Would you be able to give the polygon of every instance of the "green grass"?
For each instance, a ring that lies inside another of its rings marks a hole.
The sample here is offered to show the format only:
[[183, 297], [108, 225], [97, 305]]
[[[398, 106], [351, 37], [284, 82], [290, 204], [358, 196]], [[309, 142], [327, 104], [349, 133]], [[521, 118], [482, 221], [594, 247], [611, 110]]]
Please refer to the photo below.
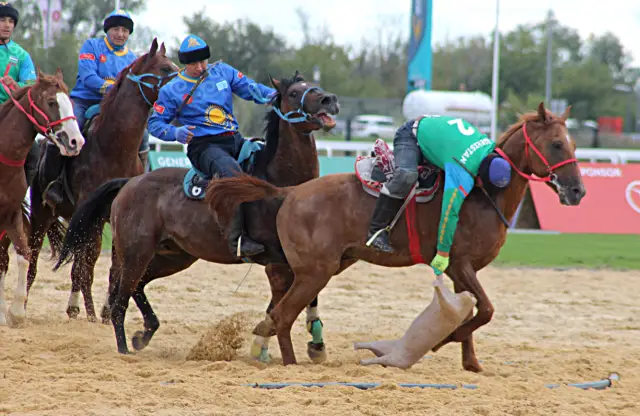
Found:
[[611, 235], [589, 234], [509, 234], [506, 242], [493, 265], [506, 266], [580, 268], [640, 269], [640, 235]]

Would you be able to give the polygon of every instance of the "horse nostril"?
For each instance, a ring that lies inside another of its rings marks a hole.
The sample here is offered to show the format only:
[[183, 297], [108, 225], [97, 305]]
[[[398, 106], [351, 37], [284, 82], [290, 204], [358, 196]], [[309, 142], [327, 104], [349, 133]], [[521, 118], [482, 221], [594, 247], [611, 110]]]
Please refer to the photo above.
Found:
[[70, 145], [73, 149], [74, 148], [77, 146], [77, 142], [75, 138], [70, 140]]
[[580, 186], [575, 186], [571, 188], [571, 192], [576, 196], [579, 197], [583, 197], [585, 194], [584, 188]]
[[325, 95], [320, 101], [322, 105], [327, 106], [331, 104], [332, 100], [330, 96]]

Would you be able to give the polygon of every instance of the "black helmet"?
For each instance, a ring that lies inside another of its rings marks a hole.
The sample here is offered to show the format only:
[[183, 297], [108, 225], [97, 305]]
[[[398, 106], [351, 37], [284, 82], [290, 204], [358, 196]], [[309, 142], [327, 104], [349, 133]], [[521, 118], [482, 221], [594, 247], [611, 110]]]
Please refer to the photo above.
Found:
[[17, 26], [19, 18], [19, 14], [18, 10], [14, 8], [12, 4], [8, 2], [0, 2], [0, 17], [10, 17], [14, 20], [15, 26]]

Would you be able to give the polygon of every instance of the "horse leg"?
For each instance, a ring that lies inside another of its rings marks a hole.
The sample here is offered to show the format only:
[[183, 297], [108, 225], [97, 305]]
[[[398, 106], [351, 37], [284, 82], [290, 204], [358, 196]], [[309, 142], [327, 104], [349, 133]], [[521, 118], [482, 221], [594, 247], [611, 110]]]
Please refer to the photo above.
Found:
[[79, 311], [79, 293], [73, 290], [77, 285], [72, 284], [77, 281], [83, 296], [87, 318], [91, 323], [97, 321], [92, 295], [92, 286], [94, 278], [94, 271], [95, 265], [100, 255], [102, 236], [100, 232], [97, 232], [93, 239], [93, 243], [88, 245], [85, 249], [83, 255], [76, 256], [75, 261], [72, 267], [71, 275], [72, 285], [72, 291], [70, 295], [67, 313], [71, 319], [70, 312], [73, 306]]
[[9, 262], [9, 258], [8, 249], [11, 242], [9, 238], [5, 236], [0, 241], [0, 326], [7, 326], [6, 311], [6, 305], [4, 293], [4, 281], [8, 270]]
[[121, 265], [118, 264], [118, 258], [115, 251], [115, 247], [112, 243], [112, 263], [109, 272], [109, 283], [107, 291], [105, 302], [101, 311], [101, 315], [102, 323], [106, 325], [110, 323], [111, 310], [111, 306], [114, 302], [117, 291], [118, 284], [121, 274]]
[[451, 342], [460, 342], [462, 351], [462, 363], [465, 370], [476, 372], [481, 372], [482, 368], [476, 356], [473, 340], [473, 332], [480, 327], [487, 324], [492, 318], [495, 309], [478, 280], [476, 273], [470, 265], [466, 264], [450, 273], [454, 282], [454, 287], [456, 294], [466, 290], [473, 294], [477, 301], [477, 313], [459, 327], [448, 337], [431, 350], [435, 352], [443, 346]]
[[13, 243], [17, 255], [18, 269], [18, 282], [14, 292], [13, 300], [8, 312], [7, 320], [10, 325], [15, 327], [23, 324], [26, 318], [26, 311], [25, 304], [27, 297], [27, 275], [28, 267], [31, 255], [28, 244], [28, 238], [23, 227], [23, 220], [22, 213], [20, 212], [15, 215], [12, 226], [7, 229], [7, 234], [9, 238]]
[[56, 219], [52, 211], [48, 206], [42, 207], [39, 197], [36, 192], [31, 192], [31, 231], [29, 235], [29, 245], [31, 252], [31, 256], [28, 269], [27, 278], [27, 294], [29, 292], [34, 283], [37, 273], [37, 266], [40, 253], [43, 245], [44, 237]]
[[320, 318], [318, 312], [318, 297], [316, 296], [308, 306], [306, 310], [307, 314], [306, 319], [306, 323], [307, 331], [312, 335], [312, 340], [307, 343], [307, 353], [312, 362], [318, 364], [326, 361], [327, 359], [326, 348], [323, 340], [323, 336], [322, 332], [323, 328], [323, 323]]
[[294, 269], [295, 279], [292, 286], [286, 293], [280, 302], [275, 306], [270, 315], [274, 322], [282, 356], [284, 365], [296, 364], [296, 360], [291, 339], [291, 328], [298, 316], [307, 305], [316, 297], [329, 281], [337, 267], [330, 269], [330, 265], [325, 264], [318, 267], [314, 270], [303, 269], [297, 272]]
[[133, 296], [135, 302], [143, 316], [144, 320], [144, 331], [136, 331], [132, 338], [132, 344], [135, 350], [142, 350], [148, 345], [151, 339], [160, 326], [160, 323], [148, 300], [144, 291], [147, 282], [140, 282]]
[[136, 292], [148, 264], [151, 260], [153, 256], [153, 250], [145, 251], [143, 247], [139, 247], [133, 246], [124, 255], [120, 279], [118, 281], [118, 289], [113, 303], [111, 309], [111, 319], [115, 333], [118, 352], [122, 354], [128, 354], [129, 352], [127, 345], [126, 335], [124, 326], [129, 300]]

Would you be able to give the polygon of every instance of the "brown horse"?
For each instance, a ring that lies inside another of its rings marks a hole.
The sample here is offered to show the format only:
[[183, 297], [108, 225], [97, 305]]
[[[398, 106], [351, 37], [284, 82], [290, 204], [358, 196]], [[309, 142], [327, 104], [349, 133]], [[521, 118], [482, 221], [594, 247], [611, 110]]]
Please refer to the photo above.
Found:
[[[43, 204], [43, 191], [53, 178], [48, 177], [46, 156], [40, 161], [38, 176], [31, 189], [32, 213], [31, 217], [32, 229], [29, 240], [33, 255], [29, 267], [27, 287], [29, 291], [36, 277], [38, 258], [45, 234], [58, 215], [70, 220], [77, 205], [86, 199], [90, 193], [103, 183], [113, 178], [137, 176], [143, 173], [143, 165], [137, 154], [152, 104], [157, 98], [159, 88], [175, 76], [177, 67], [166, 55], [164, 43], [158, 49], [158, 42], [154, 38], [149, 52], [136, 59], [132, 64], [121, 71], [113, 87], [101, 104], [101, 110], [89, 132], [86, 146], [78, 157], [66, 159], [65, 163], [69, 192], [65, 192], [64, 203], [56, 205], [55, 213], [48, 204]], [[95, 317], [90, 287], [93, 280], [93, 265], [99, 256], [101, 245], [100, 239], [96, 239], [85, 246], [84, 256], [79, 256], [72, 269], [72, 286], [67, 313], [71, 318], [79, 314], [79, 292], [82, 287], [87, 312], [90, 317]], [[72, 193], [73, 201], [67, 194]]]
[[[145, 286], [153, 280], [176, 273], [187, 268], [198, 259], [225, 264], [242, 263], [229, 252], [224, 229], [210, 213], [205, 201], [186, 198], [182, 185], [187, 169], [163, 168], [132, 179], [119, 179], [104, 183], [77, 211], [70, 223], [57, 267], [73, 254], [78, 259], [78, 249], [95, 236], [99, 237], [104, 222], [110, 218], [113, 232], [113, 249], [109, 296], [102, 318], [110, 316], [115, 329], [118, 352], [128, 353], [124, 324], [126, 309], [132, 296], [144, 317], [144, 332], [138, 331], [131, 340], [136, 350], [146, 347], [159, 326], [159, 322], [144, 293]], [[272, 110], [267, 115], [266, 148], [256, 155], [253, 174], [281, 186], [291, 186], [319, 177], [319, 165], [313, 130], [334, 128], [335, 122], [327, 114], [337, 114], [339, 110], [336, 96], [308, 83], [297, 73], [291, 80], [272, 81], [277, 93]], [[291, 280], [291, 273], [281, 249], [275, 229], [275, 218], [278, 208], [271, 203], [255, 203], [245, 207], [245, 225], [248, 235], [265, 246], [265, 251], [251, 258], [254, 262], [264, 265], [271, 280]], [[324, 351], [323, 345], [317, 345], [321, 355]], [[319, 352], [309, 350], [310, 355]]]
[[[366, 192], [355, 174], [336, 174], [322, 177], [292, 188], [280, 188], [248, 176], [214, 181], [207, 190], [208, 200], [213, 211], [224, 217], [237, 203], [272, 198], [283, 201], [277, 217], [277, 230], [284, 252], [295, 275], [293, 284], [270, 314], [272, 321], [263, 326], [266, 336], [276, 332], [285, 365], [296, 363], [290, 335], [291, 326], [305, 305], [321, 291], [331, 278], [358, 260], [389, 267], [406, 267], [414, 264], [409, 248], [406, 218], [404, 214], [390, 235], [392, 245], [398, 249], [397, 253], [387, 254], [365, 246], [365, 238], [376, 200]], [[497, 204], [508, 219], [512, 218], [524, 195], [531, 173], [540, 176], [556, 191], [562, 204], [578, 205], [585, 192], [579, 168], [575, 162], [575, 144], [570, 140], [565, 123], [569, 110], [559, 118], [548, 112], [541, 102], [537, 113], [526, 114], [503, 134], [497, 145], [514, 166], [511, 184], [497, 197]], [[469, 371], [482, 371], [474, 350], [472, 332], [491, 321], [494, 309], [475, 274], [495, 259], [506, 239], [506, 228], [485, 195], [475, 188], [463, 205], [446, 274], [453, 280], [456, 292], [469, 291], [477, 298], [477, 314], [462, 325], [433, 350], [438, 349], [449, 342], [462, 342], [462, 366]], [[436, 240], [442, 197], [441, 188], [431, 203], [418, 204], [415, 225], [418, 232], [422, 257], [429, 260], [436, 254]], [[281, 282], [272, 282], [272, 286], [280, 286]]]
[[[23, 166], [37, 134], [41, 133], [59, 148], [62, 154], [69, 156], [77, 156], [85, 142], [74, 116], [67, 86], [64, 82], [62, 73], [59, 68], [54, 76], [45, 75], [38, 72], [36, 83], [10, 93], [10, 99], [0, 106], [0, 184], [0, 237], [2, 248], [0, 259], [0, 325], [7, 325], [7, 319], [11, 325], [19, 325], [25, 319], [25, 304], [27, 292], [26, 270], [30, 255], [23, 219], [23, 202], [27, 189], [27, 181]], [[19, 277], [12, 303], [7, 316], [5, 316], [4, 280], [8, 267], [8, 258], [7, 251], [10, 239], [18, 256]]]

